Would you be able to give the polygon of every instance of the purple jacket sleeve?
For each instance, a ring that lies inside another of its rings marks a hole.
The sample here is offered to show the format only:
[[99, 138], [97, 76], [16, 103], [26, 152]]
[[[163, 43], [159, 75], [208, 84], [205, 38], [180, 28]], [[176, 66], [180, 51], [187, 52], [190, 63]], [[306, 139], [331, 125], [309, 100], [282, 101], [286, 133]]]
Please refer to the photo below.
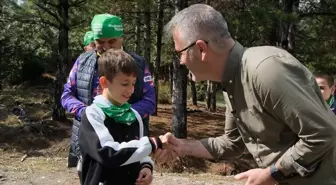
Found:
[[155, 91], [153, 83], [153, 80], [148, 65], [145, 66], [144, 75], [144, 79], [143, 99], [133, 104], [132, 103], [132, 108], [139, 112], [140, 115], [144, 118], [148, 117], [150, 115], [155, 111], [156, 100]]
[[69, 76], [67, 83], [64, 86], [64, 90], [61, 97], [61, 101], [62, 105], [68, 112], [73, 113], [74, 113], [77, 120], [80, 120], [82, 111], [84, 111], [87, 105], [77, 99], [77, 92], [76, 83], [77, 73], [78, 61], [76, 61], [71, 70]]

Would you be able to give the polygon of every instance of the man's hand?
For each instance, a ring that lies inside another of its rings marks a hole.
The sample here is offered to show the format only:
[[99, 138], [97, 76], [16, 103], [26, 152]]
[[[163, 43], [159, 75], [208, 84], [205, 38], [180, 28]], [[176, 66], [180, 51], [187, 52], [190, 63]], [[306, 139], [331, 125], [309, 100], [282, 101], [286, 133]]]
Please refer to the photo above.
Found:
[[160, 138], [163, 145], [163, 150], [159, 149], [154, 153], [154, 159], [160, 163], [162, 164], [168, 162], [172, 162], [179, 158], [177, 157], [180, 156], [181, 156], [182, 152], [180, 144], [180, 140], [176, 138], [173, 134], [169, 133], [164, 134], [166, 135], [161, 135]]
[[277, 183], [271, 176], [270, 172], [270, 168], [263, 169], [259, 168], [255, 169], [253, 169], [239, 174], [235, 176], [236, 181], [237, 180], [241, 180], [245, 179], [248, 181], [244, 184], [247, 185], [276, 185]]
[[136, 181], [136, 185], [148, 185], [152, 182], [153, 178], [151, 170], [148, 168], [143, 168], [139, 173], [138, 179]]

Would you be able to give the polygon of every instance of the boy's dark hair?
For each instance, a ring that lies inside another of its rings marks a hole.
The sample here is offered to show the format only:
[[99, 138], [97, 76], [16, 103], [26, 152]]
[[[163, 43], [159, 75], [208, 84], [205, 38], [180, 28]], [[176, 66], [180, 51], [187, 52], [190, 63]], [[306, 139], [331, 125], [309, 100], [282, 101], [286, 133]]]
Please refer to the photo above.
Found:
[[316, 73], [315, 76], [317, 78], [322, 78], [326, 80], [327, 80], [327, 82], [329, 86], [330, 87], [335, 84], [334, 77], [331, 75], [329, 75], [325, 73]]
[[115, 76], [118, 72], [121, 72], [127, 75], [136, 77], [138, 74], [138, 67], [132, 56], [122, 50], [110, 49], [109, 49], [101, 55], [101, 56], [98, 60], [98, 74], [99, 78], [103, 76], [104, 76], [110, 81], [112, 81]]

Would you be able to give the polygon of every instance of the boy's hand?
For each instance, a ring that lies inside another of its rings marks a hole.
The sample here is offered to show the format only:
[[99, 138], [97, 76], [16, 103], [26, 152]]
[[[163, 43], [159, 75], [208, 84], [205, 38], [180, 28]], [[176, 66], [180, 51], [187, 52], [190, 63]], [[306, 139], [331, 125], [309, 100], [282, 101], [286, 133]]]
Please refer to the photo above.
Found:
[[163, 146], [163, 149], [159, 149], [155, 151], [154, 155], [154, 159], [160, 164], [171, 162], [173, 162], [176, 160], [178, 160], [179, 156], [182, 156], [181, 141], [174, 136], [174, 135], [170, 133], [166, 133], [165, 135], [161, 135], [160, 138], [161, 141]]
[[145, 168], [142, 169], [139, 173], [138, 180], [137, 178], [136, 185], [148, 185], [152, 182], [153, 178], [152, 173], [150, 169], [145, 167]]

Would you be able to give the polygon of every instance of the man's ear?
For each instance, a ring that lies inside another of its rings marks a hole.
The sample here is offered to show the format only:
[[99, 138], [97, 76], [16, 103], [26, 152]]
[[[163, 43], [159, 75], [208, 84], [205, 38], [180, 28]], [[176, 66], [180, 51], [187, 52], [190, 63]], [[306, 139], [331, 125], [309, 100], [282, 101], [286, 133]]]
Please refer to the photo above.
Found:
[[204, 61], [206, 56], [207, 50], [208, 52], [208, 47], [207, 43], [204, 43], [206, 42], [202, 40], [198, 40], [197, 42], [196, 40], [196, 45], [198, 46], [200, 50], [201, 56], [202, 61]]
[[108, 81], [106, 77], [104, 76], [103, 76], [99, 78], [99, 83], [102, 88], [107, 88], [109, 82]]

